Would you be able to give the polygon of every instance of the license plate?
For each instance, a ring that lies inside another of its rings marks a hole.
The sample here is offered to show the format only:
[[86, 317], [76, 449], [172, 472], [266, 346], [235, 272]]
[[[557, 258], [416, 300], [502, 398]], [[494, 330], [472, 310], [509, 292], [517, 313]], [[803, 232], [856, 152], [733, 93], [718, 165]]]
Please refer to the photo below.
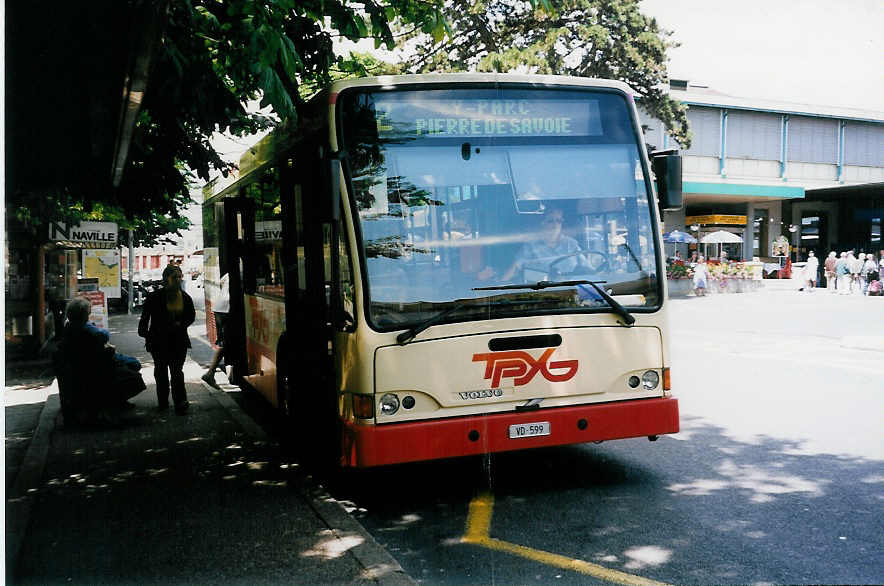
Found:
[[550, 435], [550, 422], [536, 422], [532, 423], [517, 424], [509, 426], [509, 439], [515, 439], [529, 437], [543, 436]]

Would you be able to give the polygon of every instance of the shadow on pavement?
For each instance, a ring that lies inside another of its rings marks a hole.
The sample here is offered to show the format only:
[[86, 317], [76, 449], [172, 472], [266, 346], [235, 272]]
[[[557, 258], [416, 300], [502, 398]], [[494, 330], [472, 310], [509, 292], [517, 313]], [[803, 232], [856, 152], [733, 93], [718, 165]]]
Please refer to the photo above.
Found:
[[[689, 416], [682, 420], [683, 432], [674, 438], [664, 437], [654, 444], [638, 439], [494, 455], [487, 466], [478, 458], [401, 466], [358, 473], [358, 480], [331, 486], [332, 495], [348, 504], [362, 524], [390, 550], [412, 577], [431, 576], [433, 567], [462, 567], [476, 584], [505, 579], [502, 568], [476, 568], [475, 549], [461, 543], [469, 500], [486, 490], [495, 496], [491, 537], [669, 583], [879, 583], [882, 564], [873, 558], [884, 546], [880, 525], [872, 521], [859, 527], [850, 522], [858, 514], [879, 515], [884, 475], [880, 462], [848, 457], [801, 454], [797, 443], [765, 437], [752, 443], [732, 441], [721, 429]], [[585, 576], [563, 572], [555, 582], [584, 584]]]
[[26, 539], [22, 545], [15, 583], [214, 583], [225, 581], [291, 582], [301, 574], [318, 583], [360, 580], [360, 569], [346, 553], [362, 541], [361, 536], [333, 535], [317, 515], [303, 513], [310, 508], [301, 491], [303, 476], [297, 464], [282, 457], [274, 445], [245, 434], [224, 408], [202, 385], [187, 383], [191, 410], [186, 416], [177, 416], [171, 411], [157, 411], [151, 388], [134, 399], [137, 406], [119, 427], [103, 429], [64, 426], [59, 416], [41, 485], [28, 496], [36, 498]]

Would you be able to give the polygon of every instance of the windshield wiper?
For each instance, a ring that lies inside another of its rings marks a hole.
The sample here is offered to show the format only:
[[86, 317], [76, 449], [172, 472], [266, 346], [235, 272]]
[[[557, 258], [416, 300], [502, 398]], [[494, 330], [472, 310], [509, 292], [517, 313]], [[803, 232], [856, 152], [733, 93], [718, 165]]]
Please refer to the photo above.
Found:
[[635, 317], [602, 288], [598, 284], [605, 284], [606, 281], [573, 280], [569, 281], [541, 281], [533, 283], [491, 286], [473, 288], [474, 291], [505, 290], [522, 290], [527, 289], [536, 290], [540, 290], [553, 287], [559, 287], [583, 285], [590, 285], [599, 295], [614, 311], [617, 315], [621, 317], [623, 325], [629, 327], [633, 325], [635, 321]]
[[537, 300], [521, 301], [514, 301], [506, 299], [502, 299], [493, 301], [472, 298], [455, 301], [455, 304], [435, 315], [425, 321], [418, 324], [401, 333], [397, 337], [397, 342], [404, 346], [420, 333], [429, 328], [440, 323], [448, 316], [457, 311], [466, 307], [475, 307], [489, 310], [502, 306], [530, 304], [537, 303]]
[[[527, 289], [538, 290], [555, 287], [569, 286], [573, 286], [585, 284], [594, 284], [593, 282], [586, 280], [554, 281], [548, 281], [544, 280], [533, 283], [516, 284], [506, 285], [500, 285], [472, 288], [472, 290], [477, 291], [506, 290], [522, 290]], [[599, 283], [604, 283], [607, 281], [599, 281]]]
[[470, 305], [470, 302], [476, 300], [471, 299], [469, 300], [462, 300], [455, 302], [455, 304], [430, 318], [418, 324], [399, 334], [396, 339], [400, 345], [405, 345], [421, 332], [438, 323], [447, 316], [464, 307]]

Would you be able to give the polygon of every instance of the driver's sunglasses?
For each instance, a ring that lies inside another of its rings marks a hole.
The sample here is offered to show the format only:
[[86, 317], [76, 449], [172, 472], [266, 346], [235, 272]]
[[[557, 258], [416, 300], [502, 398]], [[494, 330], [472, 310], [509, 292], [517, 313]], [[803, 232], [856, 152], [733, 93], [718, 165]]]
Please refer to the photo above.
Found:
[[549, 224], [556, 223], [560, 224], [563, 223], [563, 218], [557, 217], [547, 217], [542, 220], [543, 225], [544, 224]]

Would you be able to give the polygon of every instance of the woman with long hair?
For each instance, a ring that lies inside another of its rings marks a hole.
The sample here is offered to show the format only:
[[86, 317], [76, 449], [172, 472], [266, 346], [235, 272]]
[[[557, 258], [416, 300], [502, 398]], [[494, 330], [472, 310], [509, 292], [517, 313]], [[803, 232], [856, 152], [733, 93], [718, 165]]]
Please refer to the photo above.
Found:
[[138, 334], [146, 339], [146, 348], [153, 357], [159, 410], [168, 410], [170, 387], [176, 414], [183, 415], [189, 409], [184, 382], [183, 367], [186, 357], [187, 349], [192, 346], [186, 330], [195, 320], [195, 312], [192, 299], [181, 287], [183, 275], [179, 266], [169, 264], [163, 272], [163, 287], [149, 294], [144, 305], [138, 328]]

